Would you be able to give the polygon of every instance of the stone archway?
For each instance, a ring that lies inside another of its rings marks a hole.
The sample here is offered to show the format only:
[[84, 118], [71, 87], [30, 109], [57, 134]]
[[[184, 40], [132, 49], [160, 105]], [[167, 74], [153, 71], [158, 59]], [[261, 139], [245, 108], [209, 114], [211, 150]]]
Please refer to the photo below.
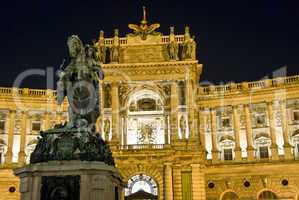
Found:
[[273, 192], [269, 190], [267, 190], [260, 192], [260, 194], [258, 196], [258, 200], [271, 200], [278, 199], [277, 195]]
[[[136, 160], [132, 160], [129, 162], [133, 164], [128, 165], [126, 164], [118, 164], [120, 167], [121, 165], [124, 167], [120, 168], [119, 169], [119, 170], [121, 174], [124, 179], [124, 181], [128, 182], [131, 177], [141, 174], [144, 174], [153, 178], [153, 179], [156, 183], [158, 188], [158, 200], [163, 199], [164, 195], [164, 189], [163, 191], [164, 185], [163, 172], [163, 168], [157, 168], [157, 166], [147, 165], [135, 165], [132, 163], [140, 162]], [[126, 167], [123, 166], [126, 165]]]
[[239, 196], [233, 191], [229, 190], [231, 191], [227, 191], [222, 194], [220, 198], [220, 200], [239, 200]]
[[133, 176], [128, 180], [128, 185], [126, 189], [125, 190], [125, 199], [128, 200], [146, 199], [151, 200], [158, 199], [159, 191], [158, 185], [156, 181], [151, 177], [145, 174], [142, 174], [141, 172], [141, 174]]

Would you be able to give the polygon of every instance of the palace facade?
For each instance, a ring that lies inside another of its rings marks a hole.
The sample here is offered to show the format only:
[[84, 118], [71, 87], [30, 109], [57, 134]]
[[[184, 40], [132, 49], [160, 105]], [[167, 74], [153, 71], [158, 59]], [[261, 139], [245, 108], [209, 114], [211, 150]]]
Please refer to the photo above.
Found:
[[[248, 200], [277, 199], [294, 200], [299, 198], [299, 76], [281, 77], [251, 82], [233, 83], [225, 85], [215, 85], [203, 86], [199, 84], [201, 74], [203, 67], [196, 58], [196, 44], [187, 27], [182, 35], [175, 34], [174, 28], [170, 27], [170, 33], [166, 36], [156, 31], [160, 24], [149, 25], [144, 17], [139, 25], [129, 25], [133, 32], [121, 38], [117, 29], [112, 38], [105, 38], [102, 30], [96, 44], [106, 78], [101, 83], [101, 115], [98, 120], [97, 129], [109, 144], [116, 162], [117, 167], [128, 185], [124, 193], [124, 199], [137, 199], [137, 195], [143, 199], [188, 200], [220, 200], [237, 199]], [[61, 106], [56, 106], [56, 91], [46, 90], [11, 88], [0, 88], [0, 156], [1, 160], [0, 179], [0, 199], [11, 200], [19, 199], [19, 181], [13, 174], [12, 169], [28, 163], [30, 154], [35, 147], [39, 131], [48, 129], [58, 123], [62, 123], [67, 120], [67, 101]]]

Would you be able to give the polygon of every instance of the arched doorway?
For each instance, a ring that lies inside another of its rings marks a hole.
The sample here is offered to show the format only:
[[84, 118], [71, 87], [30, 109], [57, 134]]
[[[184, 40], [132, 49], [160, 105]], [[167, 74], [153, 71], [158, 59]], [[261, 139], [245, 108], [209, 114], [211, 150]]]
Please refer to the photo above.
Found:
[[221, 200], [239, 200], [239, 199], [238, 195], [234, 192], [227, 192], [222, 196]]
[[143, 199], [151, 200], [158, 199], [158, 187], [156, 181], [152, 178], [151, 177], [144, 174], [140, 174], [132, 177], [128, 180], [128, 185], [126, 189], [125, 190], [125, 200], [145, 200]]
[[278, 199], [277, 195], [271, 191], [263, 191], [263, 192], [259, 194], [258, 199], [259, 200], [269, 200]]

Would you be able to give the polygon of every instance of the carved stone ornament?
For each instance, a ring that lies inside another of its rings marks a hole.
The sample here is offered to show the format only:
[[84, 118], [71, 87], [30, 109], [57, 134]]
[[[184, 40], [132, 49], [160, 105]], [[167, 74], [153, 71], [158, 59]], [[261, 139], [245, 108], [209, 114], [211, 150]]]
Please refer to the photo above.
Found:
[[143, 18], [140, 23], [140, 25], [133, 24], [129, 24], [128, 27], [133, 30], [133, 33], [128, 35], [135, 36], [140, 36], [142, 40], [146, 40], [147, 39], [147, 35], [157, 35], [161, 34], [155, 31], [155, 30], [159, 28], [160, 26], [161, 25], [157, 23], [149, 25], [148, 26], [148, 22], [146, 18], [146, 10], [144, 6], [143, 8]]

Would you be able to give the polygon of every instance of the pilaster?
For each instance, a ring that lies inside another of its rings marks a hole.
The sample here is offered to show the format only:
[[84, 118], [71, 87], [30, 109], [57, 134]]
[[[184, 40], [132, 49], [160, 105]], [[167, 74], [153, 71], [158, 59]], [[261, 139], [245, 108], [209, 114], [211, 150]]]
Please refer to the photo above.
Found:
[[202, 150], [204, 154], [204, 158], [206, 159], [206, 149], [205, 138], [206, 134], [207, 120], [207, 115], [205, 110], [202, 110], [200, 113], [199, 117], [200, 119], [199, 118], [200, 124], [200, 129], [199, 133], [200, 143], [201, 150]]
[[238, 106], [233, 106], [233, 115], [234, 127], [235, 143], [235, 160], [237, 161], [241, 161], [242, 159], [240, 143], [240, 117], [238, 113]]
[[244, 105], [246, 121], [246, 133], [247, 149], [247, 160], [249, 161], [253, 161], [254, 159], [254, 151], [253, 144], [252, 127], [251, 114], [250, 109], [250, 105], [246, 104], [247, 105]]
[[25, 150], [26, 142], [27, 126], [27, 121], [28, 115], [27, 111], [22, 111], [21, 116], [21, 128], [20, 145], [20, 150], [18, 156], [19, 161], [19, 165], [21, 165], [21, 166], [25, 164]]
[[164, 175], [165, 185], [164, 183], [165, 189], [165, 200], [173, 200], [173, 186], [172, 179], [173, 181], [172, 172], [172, 164], [170, 163], [165, 163], [164, 171], [165, 177]]
[[278, 147], [276, 141], [276, 127], [274, 118], [273, 107], [273, 102], [271, 101], [272, 102], [267, 102], [267, 107], [269, 118], [270, 129], [271, 141], [271, 148], [272, 158], [273, 160], [277, 160], [279, 159], [278, 154]]
[[280, 104], [281, 114], [282, 128], [283, 134], [284, 146], [283, 144], [284, 150], [284, 158], [288, 160], [294, 159], [294, 156], [292, 154], [292, 146], [290, 145], [289, 138], [289, 128], [287, 114], [286, 101], [284, 100], [279, 102]]
[[192, 199], [195, 200], [206, 200], [205, 182], [205, 178], [204, 174], [202, 170], [202, 166], [199, 164], [191, 164], [192, 170], [192, 192], [193, 196]]
[[214, 163], [219, 161], [218, 158], [219, 160], [218, 155], [219, 157], [219, 151], [217, 147], [217, 134], [216, 117], [216, 111], [213, 107], [210, 111], [211, 119], [211, 127], [212, 143], [212, 160]]
[[177, 140], [179, 138], [178, 135], [178, 89], [177, 82], [175, 81], [173, 81], [171, 85], [171, 112], [170, 116], [171, 116], [170, 120], [171, 124], [171, 141]]
[[15, 123], [15, 119], [16, 111], [14, 110], [10, 110], [9, 115], [9, 122], [8, 139], [8, 144], [7, 151], [5, 157], [5, 166], [10, 167], [11, 167], [12, 162], [13, 150], [12, 152], [13, 146], [14, 135]]
[[173, 199], [176, 200], [182, 200], [182, 188], [181, 171], [181, 165], [174, 165], [173, 168]]

